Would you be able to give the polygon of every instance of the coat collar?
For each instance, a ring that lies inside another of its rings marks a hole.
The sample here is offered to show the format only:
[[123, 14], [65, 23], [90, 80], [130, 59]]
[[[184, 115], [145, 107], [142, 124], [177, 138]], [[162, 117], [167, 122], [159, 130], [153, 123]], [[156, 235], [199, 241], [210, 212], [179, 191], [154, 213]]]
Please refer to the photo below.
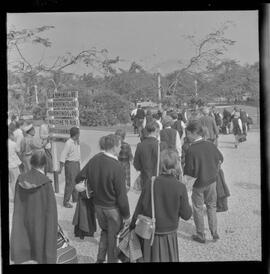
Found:
[[18, 179], [19, 182], [18, 182], [21, 187], [26, 190], [29, 190], [34, 189], [41, 186], [42, 185], [51, 182], [51, 180], [41, 172], [40, 171], [33, 168], [30, 171], [25, 174], [21, 174]]

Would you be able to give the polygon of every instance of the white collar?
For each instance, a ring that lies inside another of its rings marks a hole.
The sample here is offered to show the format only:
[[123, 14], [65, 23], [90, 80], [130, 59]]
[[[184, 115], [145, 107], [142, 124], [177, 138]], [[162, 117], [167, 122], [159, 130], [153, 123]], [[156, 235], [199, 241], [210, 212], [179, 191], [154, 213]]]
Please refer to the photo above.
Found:
[[101, 151], [107, 156], [113, 158], [117, 160], [119, 159], [114, 155], [105, 151]]
[[44, 170], [37, 168], [35, 168], [36, 170], [40, 172], [44, 175], [45, 175]]
[[196, 142], [199, 141], [203, 139], [204, 138], [200, 137], [195, 140], [192, 142]]

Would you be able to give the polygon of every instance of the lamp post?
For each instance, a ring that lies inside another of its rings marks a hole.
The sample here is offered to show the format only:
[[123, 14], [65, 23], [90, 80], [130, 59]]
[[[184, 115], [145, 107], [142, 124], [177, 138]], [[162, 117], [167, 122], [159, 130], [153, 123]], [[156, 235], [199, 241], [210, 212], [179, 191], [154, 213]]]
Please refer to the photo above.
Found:
[[160, 73], [160, 69], [158, 69], [158, 75], [157, 73], [158, 79], [158, 102], [159, 102], [158, 106], [160, 111], [161, 111], [161, 84]]
[[[53, 169], [54, 183], [55, 193], [59, 193], [59, 179], [57, 170], [58, 170], [57, 152], [56, 142], [55, 141], [53, 137], [52, 138], [52, 155]], [[52, 79], [49, 80], [52, 81], [55, 87], [54, 92], [54, 93], [57, 92], [57, 87], [55, 81]]]

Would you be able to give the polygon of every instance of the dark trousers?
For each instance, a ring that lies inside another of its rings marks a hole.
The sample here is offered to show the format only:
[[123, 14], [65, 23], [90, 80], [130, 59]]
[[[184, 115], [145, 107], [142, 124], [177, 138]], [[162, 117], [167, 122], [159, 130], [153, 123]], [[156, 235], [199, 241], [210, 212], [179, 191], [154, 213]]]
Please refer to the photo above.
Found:
[[216, 182], [213, 183], [205, 187], [197, 188], [193, 187], [192, 196], [193, 211], [193, 215], [197, 233], [197, 235], [201, 237], [201, 238], [205, 238], [204, 227], [204, 205], [205, 203], [207, 210], [208, 224], [212, 235], [216, 235], [217, 233], [217, 226], [216, 205], [217, 197], [216, 186]]
[[120, 230], [123, 222], [120, 214], [119, 209], [112, 209], [104, 208], [97, 206], [95, 206], [98, 223], [101, 229], [101, 234], [98, 251], [97, 260], [100, 261], [105, 261], [106, 255], [107, 253], [107, 263], [118, 263], [118, 252], [116, 244], [116, 237]]
[[65, 181], [66, 181], [64, 194], [64, 198], [63, 202], [64, 204], [68, 202], [69, 202], [71, 196], [72, 194], [72, 198], [73, 202], [77, 202], [78, 198], [78, 194], [76, 190], [75, 189], [75, 179], [77, 175], [80, 171], [80, 164], [79, 162], [71, 161], [66, 161], [65, 164]]

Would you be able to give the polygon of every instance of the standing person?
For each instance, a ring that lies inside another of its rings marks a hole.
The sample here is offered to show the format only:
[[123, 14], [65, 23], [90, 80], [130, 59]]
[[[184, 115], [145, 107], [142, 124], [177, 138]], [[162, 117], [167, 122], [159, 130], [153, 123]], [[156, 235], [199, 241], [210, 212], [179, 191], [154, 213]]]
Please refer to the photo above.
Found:
[[14, 131], [16, 128], [17, 116], [13, 114], [11, 118], [11, 121], [9, 125], [9, 129], [12, 131]]
[[246, 111], [240, 108], [240, 118], [242, 123], [243, 133], [245, 135], [247, 135], [247, 128], [248, 116]]
[[138, 107], [137, 112], [135, 118], [136, 116], [137, 123], [137, 127], [139, 135], [140, 136], [141, 136], [141, 132], [144, 126], [143, 125], [145, 118], [145, 113], [143, 109], [142, 110], [141, 105], [138, 105]]
[[45, 145], [46, 147], [47, 142], [42, 141], [38, 138], [34, 138], [35, 134], [35, 129], [32, 124], [28, 125], [24, 128], [25, 135], [21, 142], [20, 153], [24, 168], [24, 172], [28, 172], [31, 170], [31, 166], [30, 161], [32, 155], [35, 150], [44, 150]]
[[225, 108], [224, 107], [223, 114], [223, 125], [225, 129], [224, 133], [228, 134], [230, 133], [230, 129], [231, 113]]
[[242, 120], [241, 122], [240, 113], [238, 112], [234, 112], [233, 118], [232, 121], [233, 129], [233, 133], [235, 137], [235, 148], [238, 148], [240, 141], [239, 143], [239, 139], [243, 133]]
[[216, 204], [217, 200], [216, 185], [216, 180], [220, 163], [223, 162], [223, 157], [221, 153], [213, 143], [203, 140], [201, 135], [203, 130], [200, 121], [191, 121], [187, 127], [187, 135], [191, 142], [192, 142], [186, 154], [185, 159], [184, 174], [195, 178], [195, 181], [193, 185], [192, 193], [193, 215], [197, 233], [191, 237], [193, 240], [201, 243], [205, 243], [204, 222], [204, 204], [206, 205], [209, 228], [214, 241], [218, 240], [219, 236], [217, 232], [217, 227]]
[[72, 127], [70, 130], [70, 138], [66, 142], [63, 150], [60, 157], [60, 168], [59, 173], [61, 173], [64, 166], [65, 166], [65, 189], [64, 193], [63, 206], [67, 208], [72, 208], [73, 206], [69, 202], [71, 195], [73, 203], [76, 203], [78, 199], [78, 194], [75, 188], [75, 179], [80, 171], [80, 163], [81, 159], [80, 150], [80, 142], [79, 144], [80, 130], [76, 127]]
[[46, 158], [45, 175], [49, 172], [50, 173], [54, 172], [53, 171], [52, 157], [51, 150], [51, 144], [49, 134], [49, 129], [48, 125], [46, 121], [46, 117], [43, 117], [43, 120], [39, 130], [39, 136], [42, 141], [47, 143], [44, 149], [46, 157]]
[[173, 119], [169, 116], [165, 116], [163, 120], [163, 130], [160, 131], [160, 139], [162, 142], [166, 142], [168, 148], [176, 149], [180, 158], [181, 158], [182, 152], [182, 147], [181, 140], [179, 134], [177, 130], [172, 128], [171, 127], [173, 123]]
[[8, 132], [8, 151], [9, 159], [8, 157], [9, 176], [9, 182], [10, 188], [12, 193], [10, 194], [13, 195], [9, 198], [12, 200], [14, 200], [15, 192], [15, 187], [17, 180], [18, 176], [20, 175], [20, 171], [19, 166], [21, 165], [21, 161], [18, 156], [17, 154], [19, 151], [19, 150], [14, 140], [14, 135], [12, 131], [10, 129]]
[[31, 163], [32, 169], [25, 174], [21, 174], [18, 178], [15, 191], [14, 210], [12, 223], [11, 240], [11, 259], [16, 265], [27, 261], [33, 260], [40, 264], [56, 264], [57, 248], [57, 238], [58, 224], [56, 200], [50, 179], [44, 175], [44, 169], [46, 162], [46, 158], [43, 151], [35, 151], [31, 157]]
[[154, 120], [158, 123], [160, 131], [161, 129], [162, 131], [163, 127], [161, 120], [162, 114], [161, 113], [159, 114], [160, 113], [157, 113], [153, 114], [153, 116]]
[[136, 116], [137, 112], [137, 107], [134, 107], [136, 108], [132, 110], [131, 115], [131, 121], [133, 122], [134, 134], [138, 134], [137, 124], [137, 120]]
[[119, 136], [121, 139], [121, 149], [119, 154], [118, 159], [123, 167], [125, 171], [125, 179], [127, 191], [130, 189], [130, 162], [133, 161], [133, 156], [130, 145], [126, 142], [125, 143], [126, 132], [122, 129], [118, 129], [117, 131], [116, 129], [115, 135]]
[[187, 109], [188, 108], [184, 107], [182, 113], [182, 119], [185, 124], [187, 123], [188, 119], [187, 113]]
[[88, 178], [88, 183], [89, 189], [93, 190], [93, 202], [95, 206], [96, 214], [99, 225], [101, 229], [101, 234], [97, 257], [97, 263], [103, 263], [107, 253], [107, 263], [115, 263], [118, 261], [117, 256], [118, 254], [116, 244], [116, 236], [122, 227], [123, 223], [129, 224], [130, 220], [130, 213], [125, 181], [125, 173], [117, 158], [121, 148], [121, 142], [119, 136], [112, 134], [103, 137], [101, 144], [104, 150], [93, 157], [89, 161], [84, 168], [85, 173], [84, 177]]
[[178, 131], [181, 141], [183, 138], [181, 137], [184, 137], [184, 132], [185, 126], [182, 120], [181, 119], [181, 115], [182, 117], [181, 113], [180, 115], [175, 112], [174, 111], [171, 116], [173, 120], [173, 123], [172, 128], [176, 129]]
[[209, 108], [207, 107], [203, 107], [202, 111], [203, 115], [199, 120], [202, 126], [207, 128], [208, 130], [208, 136], [206, 136], [206, 138], [207, 140], [212, 142], [213, 143], [217, 146], [217, 141], [219, 132], [215, 121], [213, 117], [209, 116]]
[[16, 124], [16, 128], [14, 132], [14, 140], [16, 143], [18, 151], [20, 151], [21, 142], [24, 137], [23, 130], [24, 122], [23, 120], [19, 120]]
[[148, 134], [142, 142], [138, 144], [135, 153], [134, 159], [134, 163], [133, 163], [136, 170], [141, 172], [142, 193], [144, 191], [146, 186], [151, 183], [151, 180], [152, 176], [155, 176], [157, 169], [157, 160], [158, 142], [159, 130], [159, 126], [157, 122], [154, 121], [147, 124], [146, 127]]
[[[177, 180], [176, 175], [178, 173], [179, 163], [178, 155], [176, 151], [170, 149], [166, 149], [161, 152], [160, 159], [161, 175], [156, 178], [154, 184], [154, 207], [155, 211], [156, 227], [153, 245], [150, 247], [150, 240], [141, 239], [142, 244], [143, 262], [179, 262], [179, 251], [177, 237], [177, 231], [180, 217], [185, 220], [191, 219], [192, 211], [188, 201], [187, 189], [185, 185]], [[141, 214], [145, 216], [152, 217], [151, 192], [151, 185], [147, 185], [147, 190], [146, 190], [143, 198], [139, 199], [132, 220], [130, 227], [133, 230], [138, 215]]]

